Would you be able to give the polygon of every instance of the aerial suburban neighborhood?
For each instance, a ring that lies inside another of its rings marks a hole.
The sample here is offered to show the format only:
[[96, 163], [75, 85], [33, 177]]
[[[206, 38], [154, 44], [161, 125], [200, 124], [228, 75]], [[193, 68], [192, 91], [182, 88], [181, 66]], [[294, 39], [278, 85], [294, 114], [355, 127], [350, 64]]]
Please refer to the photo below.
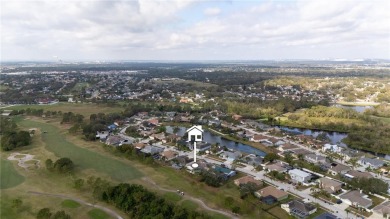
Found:
[[[225, 197], [225, 204], [213, 210], [229, 217], [239, 217], [246, 214], [242, 206], [256, 203], [253, 208], [259, 208], [271, 215], [279, 214], [296, 218], [386, 218], [390, 215], [389, 208], [390, 189], [389, 162], [384, 146], [375, 144], [375, 148], [356, 146], [355, 133], [343, 131], [344, 126], [334, 123], [341, 114], [354, 119], [358, 124], [362, 121], [368, 121], [369, 112], [376, 113], [389, 108], [387, 103], [366, 107], [365, 114], [337, 103], [346, 99], [337, 89], [307, 88], [300, 86], [282, 85], [294, 79], [271, 79], [260, 86], [255, 83], [221, 88], [211, 83], [213, 76], [210, 68], [205, 76], [205, 82], [164, 75], [170, 73], [158, 72], [163, 75], [159, 78], [146, 69], [138, 70], [82, 71], [51, 71], [39, 73], [28, 71], [20, 72], [16, 67], [2, 67], [7, 73], [1, 78], [0, 83], [8, 88], [2, 91], [1, 113], [4, 121], [12, 121], [16, 118], [25, 118], [21, 124], [30, 128], [28, 134], [34, 140], [40, 133], [44, 140], [53, 133], [54, 128], [37, 128], [42, 120], [64, 128], [67, 139], [78, 138], [74, 140], [91, 148], [104, 148], [103, 152], [147, 166], [168, 168], [175, 177], [185, 177], [171, 189], [185, 199], [193, 196], [190, 191], [179, 187], [188, 179], [193, 185], [200, 183], [210, 189], [233, 190], [241, 195], [232, 198], [241, 200], [242, 205], [230, 203], [231, 196]], [[323, 129], [308, 125], [304, 128], [294, 128], [294, 124], [300, 127], [300, 116], [310, 119], [321, 116], [323, 110], [333, 113], [325, 116], [333, 120]], [[277, 112], [277, 104], [289, 104], [289, 101], [310, 106], [297, 106]], [[257, 112], [250, 110], [257, 102], [242, 102], [241, 98], [255, 98], [261, 101]], [[205, 70], [182, 67], [189, 72], [202, 72]], [[2, 147], [6, 151], [13, 150], [7, 141], [2, 140], [7, 147]], [[318, 83], [333, 81], [328, 78], [319, 78]], [[378, 95], [370, 95], [370, 101], [377, 101]], [[77, 166], [77, 156], [68, 153], [69, 158], [74, 158]], [[49, 159], [45, 162], [47, 170], [51, 164]], [[385, 135], [377, 141], [386, 142]], [[40, 164], [35, 168], [42, 169], [44, 165]], [[373, 80], [367, 87], [378, 82]], [[32, 124], [24, 123], [31, 120]], [[160, 185], [152, 184], [161, 189]]]

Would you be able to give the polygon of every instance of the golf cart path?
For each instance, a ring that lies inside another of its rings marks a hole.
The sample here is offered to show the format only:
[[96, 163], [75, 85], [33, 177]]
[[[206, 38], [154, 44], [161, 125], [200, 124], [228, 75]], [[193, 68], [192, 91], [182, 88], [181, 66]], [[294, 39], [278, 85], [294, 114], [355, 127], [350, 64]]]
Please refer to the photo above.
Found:
[[[238, 219], [239, 218], [235, 215], [228, 212], [211, 208], [204, 203], [201, 199], [195, 198], [191, 196], [186, 195], [185, 197], [184, 195], [184, 199], [188, 199], [195, 202], [199, 204], [205, 209], [209, 211], [215, 212], [221, 214], [222, 214], [230, 218]], [[177, 192], [176, 190], [168, 189], [163, 188], [158, 185], [153, 181], [152, 180], [145, 177], [144, 176], [143, 180], [153, 185], [158, 189], [162, 191], [171, 192]]]
[[46, 196], [57, 197], [65, 199], [69, 199], [80, 203], [85, 205], [97, 208], [102, 210], [118, 219], [124, 219], [124, 218], [114, 211], [106, 207], [95, 204], [89, 203], [85, 201], [78, 198], [70, 197], [65, 195], [57, 194], [45, 193], [32, 191], [28, 191], [28, 193], [36, 195], [41, 195]]

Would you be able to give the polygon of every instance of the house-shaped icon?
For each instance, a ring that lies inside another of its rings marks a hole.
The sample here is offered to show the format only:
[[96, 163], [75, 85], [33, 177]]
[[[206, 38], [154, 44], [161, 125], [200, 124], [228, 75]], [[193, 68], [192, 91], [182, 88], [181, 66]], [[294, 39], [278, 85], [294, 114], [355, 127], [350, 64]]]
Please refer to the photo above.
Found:
[[202, 126], [195, 126], [191, 127], [191, 128], [187, 130], [188, 136], [188, 141], [191, 142], [197, 142], [195, 141], [199, 142], [202, 141], [203, 137], [203, 131]]

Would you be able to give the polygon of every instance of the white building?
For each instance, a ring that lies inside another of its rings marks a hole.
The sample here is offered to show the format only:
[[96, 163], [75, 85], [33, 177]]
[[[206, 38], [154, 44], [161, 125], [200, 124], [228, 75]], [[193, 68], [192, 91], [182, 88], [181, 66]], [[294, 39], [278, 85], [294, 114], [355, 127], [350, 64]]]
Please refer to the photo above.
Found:
[[339, 146], [336, 145], [326, 144], [322, 147], [322, 151], [324, 152], [328, 151], [330, 152], [339, 153], [341, 152], [343, 148]]
[[294, 182], [307, 183], [311, 179], [312, 175], [310, 173], [302, 171], [303, 170], [296, 169], [292, 169], [294, 170], [289, 170], [288, 172], [291, 178]]

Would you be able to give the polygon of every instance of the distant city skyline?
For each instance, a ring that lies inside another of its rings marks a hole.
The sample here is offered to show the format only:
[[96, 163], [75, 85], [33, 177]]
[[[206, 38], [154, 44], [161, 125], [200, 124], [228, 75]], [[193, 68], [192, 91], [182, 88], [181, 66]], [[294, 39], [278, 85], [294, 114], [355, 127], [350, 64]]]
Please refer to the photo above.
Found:
[[105, 0], [107, 1], [89, 0], [85, 1], [75, 0], [66, 1], [62, 0], [1, 0], [1, 61], [32, 60], [30, 61], [105, 60], [197, 60], [201, 61], [214, 60], [283, 60], [310, 59], [314, 60], [333, 59], [390, 59], [390, 1], [380, 0], [367, 1], [346, 0], [286, 1], [209, 1], [171, 0], [161, 1], [147, 0], [131, 1]]

